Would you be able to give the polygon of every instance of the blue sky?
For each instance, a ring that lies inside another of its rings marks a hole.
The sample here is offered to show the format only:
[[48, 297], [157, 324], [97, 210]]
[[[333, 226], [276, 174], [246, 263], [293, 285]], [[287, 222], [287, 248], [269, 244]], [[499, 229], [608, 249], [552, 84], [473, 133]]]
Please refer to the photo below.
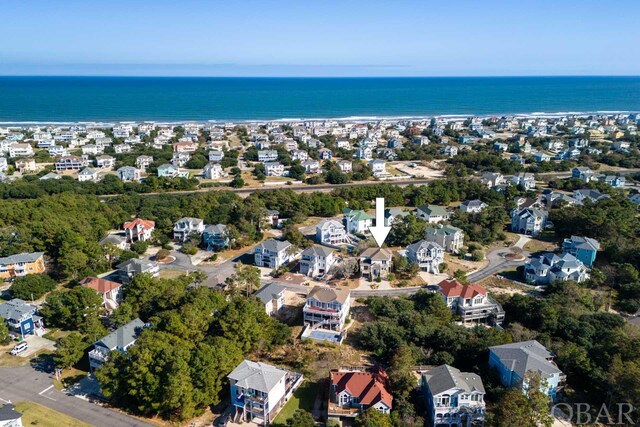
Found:
[[507, 75], [640, 75], [640, 27], [637, 20], [640, 15], [640, 2], [636, 0], [618, 0], [610, 3], [588, 0], [523, 1], [511, 0], [436, 1], [428, 0], [319, 0], [275, 1], [111, 0], [107, 2], [68, 0], [2, 1], [3, 22], [0, 26], [0, 75], [131, 75], [194, 76], [484, 76]]

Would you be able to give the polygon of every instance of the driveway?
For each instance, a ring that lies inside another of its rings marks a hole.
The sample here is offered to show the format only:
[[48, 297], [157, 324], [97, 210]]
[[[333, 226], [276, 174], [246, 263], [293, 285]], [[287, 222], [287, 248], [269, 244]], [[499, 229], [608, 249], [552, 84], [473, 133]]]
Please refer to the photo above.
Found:
[[24, 338], [28, 345], [28, 349], [17, 356], [24, 358], [33, 356], [36, 353], [42, 350], [55, 351], [55, 342], [40, 336], [30, 335]]
[[0, 403], [27, 401], [34, 402], [92, 425], [99, 427], [126, 426], [152, 426], [145, 422], [91, 402], [68, 395], [54, 388], [51, 374], [36, 370], [30, 366], [9, 368], [0, 368]]
[[[477, 282], [502, 271], [511, 269], [525, 264], [529, 258], [530, 254], [526, 251], [522, 250], [523, 246], [527, 243], [530, 237], [521, 235], [516, 243], [512, 247], [506, 248], [498, 248], [491, 251], [486, 255], [489, 262], [487, 266], [479, 270], [473, 272], [467, 275], [467, 279], [471, 282]], [[505, 256], [516, 253], [523, 255], [523, 259], [518, 260], [509, 259]]]

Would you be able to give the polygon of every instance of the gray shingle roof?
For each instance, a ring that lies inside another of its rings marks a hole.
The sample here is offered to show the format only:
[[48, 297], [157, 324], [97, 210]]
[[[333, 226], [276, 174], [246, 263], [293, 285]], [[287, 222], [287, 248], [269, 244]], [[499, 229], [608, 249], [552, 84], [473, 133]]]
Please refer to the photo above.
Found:
[[479, 392], [484, 393], [485, 391], [481, 378], [477, 375], [472, 373], [462, 372], [458, 369], [448, 365], [442, 365], [432, 369], [423, 375], [433, 396], [437, 395], [453, 388], [458, 388], [466, 392]]
[[132, 321], [115, 330], [94, 344], [108, 348], [109, 350], [124, 349], [133, 343], [137, 338], [141, 330], [144, 326], [144, 322], [138, 318], [137, 318]]
[[261, 300], [265, 305], [276, 297], [281, 292], [286, 288], [284, 286], [276, 283], [269, 283], [256, 292], [255, 297]]
[[0, 406], [0, 422], [10, 421], [22, 418], [22, 413], [16, 411], [14, 405], [10, 404], [5, 404], [7, 405]]
[[13, 255], [6, 257], [0, 257], [0, 265], [9, 265], [19, 263], [31, 263], [37, 261], [40, 257], [44, 255], [44, 252], [35, 252], [33, 253], [22, 253]]
[[561, 371], [557, 366], [547, 359], [553, 356], [542, 344], [535, 340], [531, 340], [515, 343], [507, 344], [499, 346], [488, 347], [501, 361], [507, 368], [516, 373], [520, 378], [524, 378], [526, 372], [531, 371], [539, 373], [544, 378], [556, 373], [561, 373]]
[[273, 252], [279, 252], [285, 250], [291, 246], [291, 243], [287, 241], [281, 241], [271, 238], [270, 238], [259, 244], [256, 248], [260, 248], [263, 250], [267, 250]]
[[28, 304], [22, 299], [15, 298], [7, 302], [0, 304], [0, 317], [7, 320], [20, 320], [24, 315], [35, 311], [36, 307]]
[[330, 255], [333, 251], [332, 249], [326, 247], [313, 245], [307, 248], [302, 252], [302, 256], [306, 256], [305, 255], [309, 256], [326, 257]]
[[261, 362], [254, 362], [247, 360], [243, 360], [227, 377], [237, 382], [236, 385], [247, 389], [251, 389], [267, 393], [273, 389], [286, 375], [287, 371], [275, 367]]

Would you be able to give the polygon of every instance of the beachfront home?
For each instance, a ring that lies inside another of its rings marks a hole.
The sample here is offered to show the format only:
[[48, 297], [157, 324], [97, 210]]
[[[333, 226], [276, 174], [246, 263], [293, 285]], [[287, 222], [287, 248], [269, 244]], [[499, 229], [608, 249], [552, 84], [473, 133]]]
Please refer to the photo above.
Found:
[[93, 344], [94, 348], [89, 353], [89, 364], [91, 372], [102, 366], [109, 358], [110, 351], [118, 351], [125, 354], [129, 348], [134, 345], [139, 335], [145, 326], [144, 322], [137, 318], [117, 329]]
[[443, 221], [448, 220], [450, 215], [448, 211], [443, 207], [435, 205], [422, 205], [417, 207], [414, 213], [417, 217], [422, 219], [430, 223], [437, 223]]
[[33, 156], [34, 152], [32, 146], [27, 143], [14, 143], [9, 146], [9, 157], [11, 158], [22, 157], [26, 157]]
[[332, 267], [336, 261], [333, 250], [326, 247], [313, 245], [307, 248], [302, 252], [300, 262], [299, 260], [300, 274], [301, 274], [311, 277], [316, 277], [325, 275]]
[[332, 370], [330, 374], [330, 392], [328, 408], [328, 418], [355, 418], [359, 413], [371, 408], [388, 415], [392, 409], [393, 398], [385, 386], [389, 383], [387, 374], [379, 367], [369, 372], [357, 369], [344, 368], [337, 370]]
[[278, 158], [278, 152], [275, 150], [262, 150], [258, 151], [258, 161], [263, 163], [270, 162], [274, 162], [279, 159]]
[[408, 246], [406, 252], [406, 256], [409, 263], [415, 263], [423, 270], [435, 274], [439, 274], [439, 267], [444, 261], [444, 249], [437, 243], [425, 240], [421, 240]]
[[390, 250], [382, 248], [367, 248], [360, 254], [359, 259], [360, 271], [362, 276], [371, 280], [375, 280], [379, 278], [384, 279], [386, 278], [391, 270], [392, 264], [392, 253]]
[[463, 324], [474, 323], [480, 323], [500, 326], [504, 319], [505, 313], [501, 305], [491, 297], [488, 294], [487, 290], [478, 284], [462, 284], [454, 279], [452, 280], [443, 280], [437, 285], [446, 305], [451, 309], [452, 313], [459, 316]]
[[292, 251], [293, 248], [290, 242], [286, 241], [281, 241], [269, 238], [256, 246], [254, 251], [255, 263], [257, 267], [268, 267], [276, 270], [282, 266], [288, 264], [294, 257]]
[[522, 209], [515, 208], [511, 213], [512, 222], [511, 227], [512, 232], [535, 236], [539, 235], [544, 229], [547, 219], [547, 214], [546, 212], [536, 208], [531, 207]]
[[97, 156], [95, 159], [95, 163], [96, 167], [103, 169], [110, 169], [114, 168], [116, 160], [114, 157], [107, 155], [100, 155], [102, 156]]
[[231, 400], [236, 412], [245, 422], [252, 422], [259, 425], [271, 425], [280, 410], [303, 381], [303, 376], [297, 373], [281, 369], [265, 363], [244, 360], [228, 375]]
[[480, 427], [484, 425], [486, 406], [484, 399], [485, 391], [482, 380], [476, 373], [462, 372], [458, 369], [448, 365], [441, 365], [422, 373], [422, 386], [426, 400], [429, 425], [434, 426], [463, 427]]
[[173, 178], [177, 177], [179, 173], [179, 168], [176, 166], [172, 164], [163, 164], [159, 166], [158, 165], [157, 172], [158, 177], [162, 177]]
[[204, 230], [204, 223], [202, 219], [189, 217], [185, 217], [180, 219], [174, 224], [173, 233], [174, 240], [181, 242], [186, 242], [191, 235], [194, 234], [201, 235]]
[[438, 224], [436, 227], [430, 227], [425, 230], [425, 241], [434, 242], [441, 246], [448, 252], [457, 253], [462, 249], [464, 242], [464, 234], [462, 230], [454, 226]]
[[203, 169], [203, 177], [206, 179], [218, 179], [224, 176], [224, 171], [221, 165], [217, 163], [208, 163]]
[[88, 167], [79, 172], [77, 177], [79, 182], [87, 182], [85, 181], [97, 182], [100, 180], [100, 176], [96, 170]]
[[126, 222], [123, 225], [127, 239], [127, 241], [132, 243], [136, 241], [147, 241], [151, 239], [152, 233], [155, 229], [155, 222], [153, 221], [137, 218], [132, 221]]
[[21, 253], [4, 257], [0, 257], [0, 280], [13, 279], [11, 278], [25, 276], [31, 274], [40, 274], [45, 272], [46, 266], [45, 268], [44, 253], [42, 252], [35, 252], [33, 253]]
[[216, 250], [220, 250], [228, 247], [230, 240], [229, 231], [226, 225], [222, 224], [218, 224], [216, 225], [209, 225], [205, 227], [202, 233], [202, 237], [203, 247], [207, 250], [211, 251]]
[[326, 245], [335, 246], [350, 243], [348, 235], [344, 226], [340, 222], [330, 219], [324, 219], [316, 227], [316, 238], [317, 242]]
[[344, 215], [344, 221], [346, 226], [347, 232], [352, 233], [363, 233], [367, 232], [372, 225], [373, 217], [369, 215], [365, 212], [361, 210], [354, 210], [347, 208], [343, 211]]
[[555, 401], [558, 392], [562, 389], [566, 380], [566, 376], [553, 361], [553, 355], [541, 344], [535, 340], [526, 341], [490, 347], [489, 367], [498, 370], [500, 381], [505, 387], [514, 387], [524, 391], [527, 387], [527, 373], [532, 372], [539, 374], [543, 382], [541, 389]]

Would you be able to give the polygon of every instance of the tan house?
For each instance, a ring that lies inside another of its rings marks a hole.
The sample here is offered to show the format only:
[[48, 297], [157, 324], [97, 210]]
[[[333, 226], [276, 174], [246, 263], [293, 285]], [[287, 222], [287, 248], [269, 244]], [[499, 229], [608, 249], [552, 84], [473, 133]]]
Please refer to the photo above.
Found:
[[34, 172], [38, 170], [37, 165], [35, 160], [34, 159], [30, 159], [24, 158], [25, 159], [20, 159], [16, 160], [15, 165], [17, 170], [21, 173]]
[[392, 263], [392, 253], [390, 250], [382, 248], [367, 248], [360, 256], [360, 269], [362, 276], [373, 280], [379, 278], [383, 279], [387, 277], [391, 269]]
[[25, 276], [31, 274], [37, 274], [44, 273], [46, 268], [45, 265], [43, 252], [36, 252], [34, 253], [22, 253], [0, 258], [0, 279], [9, 279], [9, 278]]

